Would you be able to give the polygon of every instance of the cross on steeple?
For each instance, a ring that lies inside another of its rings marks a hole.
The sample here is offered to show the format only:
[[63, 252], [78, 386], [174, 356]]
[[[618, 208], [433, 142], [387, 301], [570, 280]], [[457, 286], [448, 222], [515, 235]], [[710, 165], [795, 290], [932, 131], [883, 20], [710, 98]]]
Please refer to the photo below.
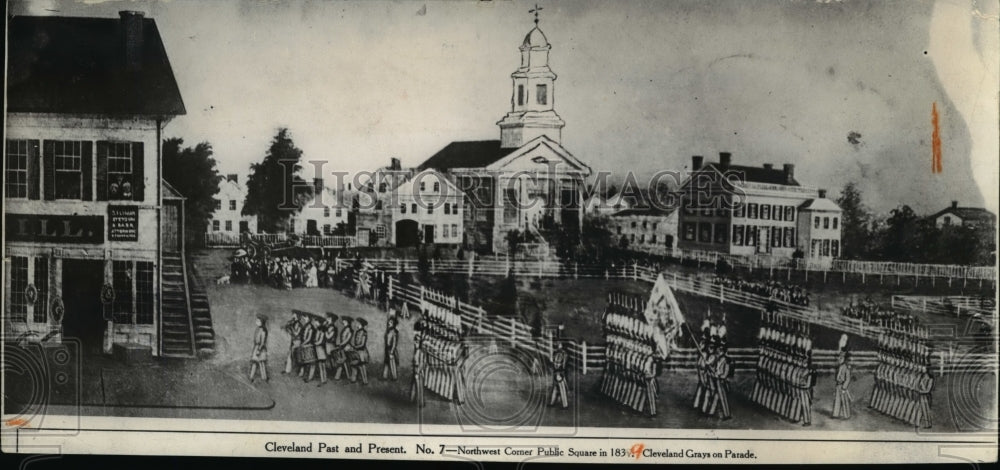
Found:
[[535, 17], [533, 22], [537, 25], [539, 22], [539, 13], [543, 8], [539, 6], [536, 4], [534, 8], [531, 10], [529, 10], [529, 13], [533, 13]]

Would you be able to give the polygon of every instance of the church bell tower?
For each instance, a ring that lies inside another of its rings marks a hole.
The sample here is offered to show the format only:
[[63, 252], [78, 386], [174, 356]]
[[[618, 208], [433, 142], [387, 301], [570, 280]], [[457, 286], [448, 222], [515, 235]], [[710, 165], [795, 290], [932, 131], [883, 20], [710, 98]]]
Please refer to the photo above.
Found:
[[561, 144], [561, 130], [566, 124], [554, 110], [554, 83], [556, 76], [548, 66], [548, 57], [551, 46], [538, 26], [539, 20], [538, 15], [541, 8], [537, 6], [529, 12], [535, 15], [535, 27], [526, 35], [520, 48], [521, 56], [521, 66], [511, 75], [513, 88], [511, 101], [512, 109], [497, 123], [501, 131], [501, 148], [517, 148], [529, 141], [543, 134]]

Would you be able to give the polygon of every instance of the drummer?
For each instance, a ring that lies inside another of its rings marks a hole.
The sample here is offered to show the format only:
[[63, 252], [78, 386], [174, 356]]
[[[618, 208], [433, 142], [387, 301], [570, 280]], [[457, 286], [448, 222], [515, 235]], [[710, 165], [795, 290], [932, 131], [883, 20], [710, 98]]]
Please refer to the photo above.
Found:
[[337, 338], [337, 330], [338, 316], [331, 312], [326, 312], [326, 318], [325, 327], [323, 332], [325, 352], [327, 357], [327, 361], [324, 367], [331, 372], [335, 369], [336, 364], [335, 361], [334, 352], [337, 348], [336, 344]]
[[318, 333], [317, 329], [318, 321], [312, 314], [305, 314], [305, 323], [303, 328], [301, 348], [299, 348], [300, 376], [302, 376], [304, 371], [308, 368], [308, 373], [304, 379], [305, 383], [311, 381], [315, 374], [317, 357], [316, 356], [315, 341]]
[[315, 329], [314, 339], [312, 345], [315, 351], [315, 364], [311, 369], [309, 379], [310, 381], [313, 375], [313, 370], [318, 370], [320, 382], [317, 386], [323, 386], [327, 381], [327, 369], [326, 371], [327, 359], [325, 341], [325, 332], [326, 328], [323, 324], [323, 319], [317, 315], [312, 318], [312, 325]]

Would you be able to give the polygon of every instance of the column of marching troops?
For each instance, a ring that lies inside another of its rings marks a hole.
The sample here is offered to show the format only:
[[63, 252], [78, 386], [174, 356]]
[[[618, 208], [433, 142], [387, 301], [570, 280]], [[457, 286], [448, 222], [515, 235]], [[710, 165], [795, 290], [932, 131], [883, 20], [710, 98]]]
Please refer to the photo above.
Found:
[[463, 341], [464, 333], [460, 316], [449, 309], [425, 301], [421, 305], [422, 317], [414, 327], [413, 381], [410, 388], [410, 398], [421, 407], [425, 405], [424, 390], [429, 390], [449, 400], [460, 404], [465, 401], [465, 388], [464, 361], [468, 354]]
[[793, 422], [800, 422], [807, 427], [811, 424], [811, 411], [816, 372], [812, 362], [813, 345], [809, 333], [809, 324], [805, 322], [772, 312], [765, 311], [758, 339], [759, 351], [757, 364], [756, 381], [750, 396], [751, 400]]
[[607, 344], [606, 355], [606, 364], [600, 386], [601, 393], [626, 406], [650, 416], [656, 416], [656, 401], [659, 390], [656, 378], [660, 372], [660, 365], [654, 355], [655, 349], [652, 327], [647, 323], [639, 306], [644, 305], [640, 300], [613, 293], [609, 295], [609, 302], [602, 320]]
[[875, 374], [875, 383], [869, 403], [869, 407], [887, 415], [911, 424], [916, 427], [931, 427], [930, 409], [931, 397], [934, 381], [930, 373], [931, 352], [927, 344], [927, 331], [919, 326], [905, 330], [884, 330], [879, 337], [878, 364]]
[[728, 355], [727, 329], [724, 323], [714, 324], [707, 319], [703, 322], [701, 340], [697, 347], [699, 355], [697, 364], [698, 384], [695, 395], [693, 406], [704, 414], [715, 417], [718, 409], [719, 417], [726, 421], [732, 418], [728, 401], [729, 381], [733, 375], [735, 370]]

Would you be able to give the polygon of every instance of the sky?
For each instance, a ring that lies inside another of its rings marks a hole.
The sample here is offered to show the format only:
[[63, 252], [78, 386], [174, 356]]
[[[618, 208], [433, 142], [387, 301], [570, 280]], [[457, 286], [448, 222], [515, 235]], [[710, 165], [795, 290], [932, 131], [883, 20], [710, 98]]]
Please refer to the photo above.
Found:
[[[719, 152], [732, 152], [734, 164], [793, 163], [801, 184], [828, 189], [834, 198], [846, 182], [858, 183], [868, 204], [879, 213], [906, 203], [920, 213], [934, 212], [957, 200], [963, 206], [984, 206], [998, 212], [998, 15], [996, 3], [970, 0], [833, 0], [541, 1], [540, 26], [552, 44], [550, 64], [555, 74], [555, 109], [566, 122], [561, 143], [596, 171], [609, 171], [618, 179], [629, 169], [644, 177], [656, 171], [687, 169], [694, 154], [716, 162]], [[452, 141], [499, 139], [497, 123], [511, 107], [511, 73], [519, 66], [519, 45], [533, 25], [529, 11], [536, 3], [510, 0], [394, 1], [82, 1], [36, 0], [11, 3], [11, 14], [116, 17], [119, 10], [139, 10], [156, 20], [188, 112], [167, 125], [165, 137], [182, 137], [187, 145], [210, 141], [222, 172], [246, 173], [251, 163], [262, 159], [278, 127], [287, 127], [307, 160], [325, 160], [329, 171], [370, 170], [387, 164], [392, 156], [413, 167]], [[931, 173], [932, 108], [939, 112], [943, 173]]]

